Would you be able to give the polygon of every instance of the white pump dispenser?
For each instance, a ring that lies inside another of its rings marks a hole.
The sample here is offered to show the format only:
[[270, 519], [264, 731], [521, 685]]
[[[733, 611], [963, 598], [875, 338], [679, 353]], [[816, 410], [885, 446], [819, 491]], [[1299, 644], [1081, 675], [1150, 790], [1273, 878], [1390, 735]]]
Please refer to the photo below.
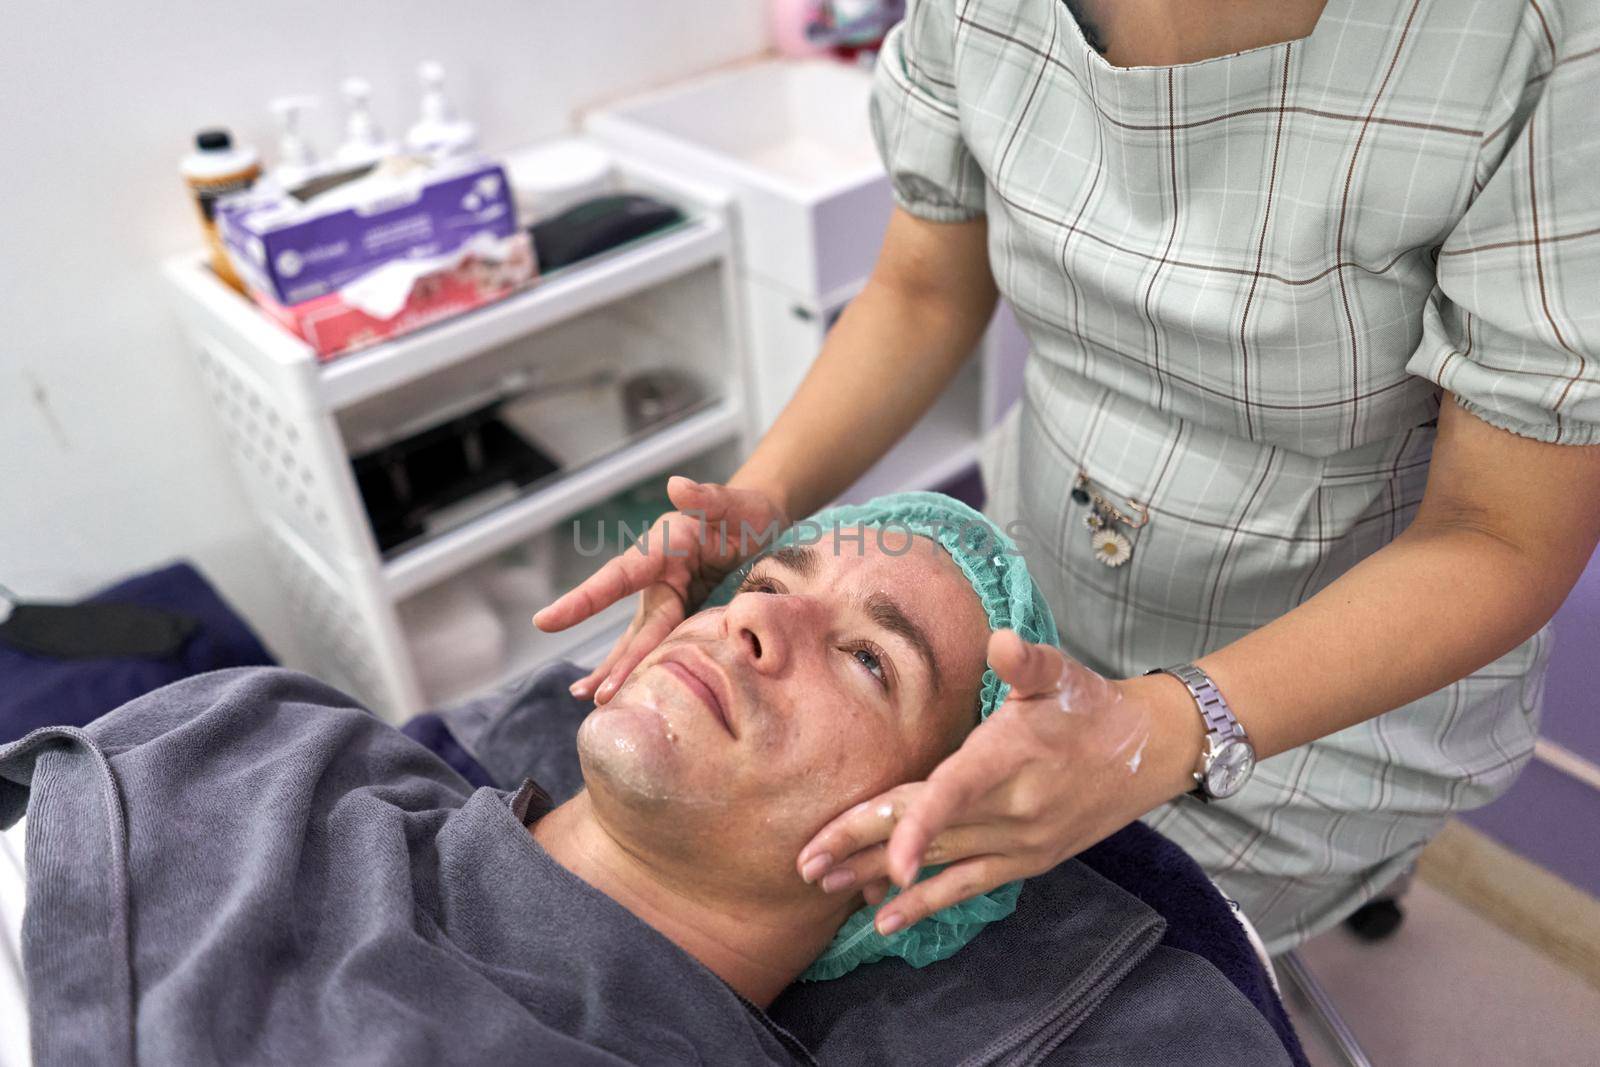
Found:
[[437, 61], [425, 61], [417, 68], [423, 87], [420, 119], [408, 132], [406, 140], [408, 149], [440, 158], [467, 152], [476, 147], [477, 135], [473, 124], [458, 117], [443, 88], [445, 70]]
[[304, 136], [300, 126], [301, 116], [305, 111], [319, 106], [318, 98], [310, 96], [290, 96], [271, 100], [270, 107], [280, 123], [280, 136], [278, 146], [278, 163], [272, 173], [274, 179], [283, 189], [293, 189], [316, 175], [318, 171], [316, 154]]
[[371, 84], [360, 77], [348, 77], [340, 86], [348, 107], [345, 137], [337, 152], [336, 159], [343, 166], [357, 166], [374, 163], [395, 152], [395, 143], [386, 140], [370, 109]]

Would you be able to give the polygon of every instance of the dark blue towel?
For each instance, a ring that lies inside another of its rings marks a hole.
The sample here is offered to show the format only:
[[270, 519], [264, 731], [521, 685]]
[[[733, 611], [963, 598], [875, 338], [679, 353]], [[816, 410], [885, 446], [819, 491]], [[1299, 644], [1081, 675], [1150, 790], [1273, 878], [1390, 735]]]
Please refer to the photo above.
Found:
[[1268, 1019], [1297, 1066], [1309, 1063], [1285, 1010], [1255, 952], [1234, 917], [1229, 903], [1219, 894], [1198, 864], [1180, 847], [1143, 823], [1133, 823], [1077, 856], [1087, 866], [1140, 899], [1168, 922], [1162, 944], [1202, 956], [1224, 974]]
[[457, 741], [439, 714], [425, 713], [414, 717], [405, 723], [401, 729], [404, 734], [433, 752], [475, 788], [495, 785], [494, 781], [484, 768]]
[[27, 653], [0, 641], [0, 744], [6, 744], [41, 726], [83, 726], [128, 701], [180, 679], [220, 668], [276, 663], [256, 636], [190, 564], [180, 562], [126, 579], [91, 596], [88, 601], [135, 604], [183, 613], [201, 624], [177, 652], [164, 658], [58, 659]]

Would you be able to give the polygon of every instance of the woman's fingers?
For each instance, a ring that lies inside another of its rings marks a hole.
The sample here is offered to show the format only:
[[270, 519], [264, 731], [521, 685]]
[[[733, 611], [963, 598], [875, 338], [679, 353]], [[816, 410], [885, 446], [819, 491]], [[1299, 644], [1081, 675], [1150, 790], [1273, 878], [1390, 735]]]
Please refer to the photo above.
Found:
[[645, 608], [642, 599], [636, 610], [635, 615], [624, 632], [610, 648], [601, 663], [587, 675], [573, 683], [569, 690], [576, 698], [583, 699], [592, 698], [600, 684], [610, 676], [612, 670], [627, 650], [630, 643], [644, 621]]
[[546, 632], [560, 631], [594, 615], [614, 603], [647, 587], [659, 578], [667, 557], [666, 552], [656, 551], [645, 553], [634, 547], [606, 562], [591, 576], [536, 613], [532, 620], [535, 626]]
[[[780, 520], [768, 498], [754, 490], [734, 489], [675, 476], [668, 481], [668, 494], [678, 511], [663, 516], [654, 523], [642, 542], [608, 561], [591, 576], [533, 615], [534, 625], [547, 632], [561, 631], [595, 614], [614, 603], [663, 579], [669, 567], [685, 570], [701, 569], [706, 553], [691, 551], [696, 547], [709, 550], [711, 557], [724, 561], [740, 554], [743, 533], [767, 536], [769, 523]], [[677, 584], [686, 588], [692, 575], [679, 577]]]
[[627, 638], [625, 646], [612, 664], [606, 678], [595, 691], [595, 699], [598, 704], [604, 704], [614, 695], [639, 663], [660, 645], [685, 616], [682, 610], [673, 611], [670, 606], [677, 601], [666, 602], [675, 595], [665, 591], [654, 606], [649, 605], [650, 591], [646, 592], [646, 603], [642, 605], [643, 620]]
[[[880, 881], [889, 884], [886, 847], [877, 843], [833, 864], [817, 883], [825, 892], [840, 892], [868, 886]], [[975, 826], [957, 826], [936, 837], [922, 857], [925, 865], [948, 864], [989, 850], [980, 840], [980, 829]]]
[[1026, 642], [1013, 631], [1006, 629], [991, 633], [988, 648], [988, 661], [1001, 679], [1012, 686], [1010, 699], [1028, 699], [1049, 693], [1058, 687], [1069, 662], [1059, 649], [1049, 645]]
[[905, 810], [908, 798], [922, 787], [924, 783], [910, 783], [895, 788], [846, 810], [823, 827], [801, 851], [797, 859], [797, 867], [802, 878], [809, 883], [817, 882], [839, 862], [875, 845], [879, 845], [888, 840], [899, 816]]
[[933, 913], [988, 891], [1011, 880], [1014, 876], [1007, 860], [1001, 856], [992, 854], [974, 857], [952, 864], [937, 874], [904, 890], [881, 908], [875, 917], [875, 929], [884, 936], [906, 929]]
[[586, 676], [573, 684], [568, 691], [580, 699], [589, 699], [598, 697], [597, 690], [610, 678], [614, 669], [628, 651], [639, 626], [636, 622], [616, 641], [600, 665]]
[[680, 510], [698, 507], [704, 500], [707, 490], [710, 486], [682, 475], [673, 475], [667, 480], [666, 489], [668, 497], [674, 506]]
[[973, 815], [969, 808], [992, 786], [983, 761], [962, 758], [963, 748], [939, 765], [920, 791], [910, 798], [890, 837], [886, 851], [889, 877], [902, 888], [909, 887], [927, 861], [928, 848], [959, 818], [964, 821]]
[[701, 556], [719, 557], [723, 551], [716, 539], [717, 527], [728, 507], [726, 488], [714, 483], [701, 483], [680, 475], [667, 479], [667, 495], [678, 514], [665, 516], [664, 522], [671, 524], [660, 531], [664, 537], [668, 531], [680, 527], [692, 530], [700, 542]]
[[885, 878], [884, 846], [880, 844], [867, 847], [833, 865], [817, 882], [822, 891], [836, 893], [859, 888]]
[[732, 487], [716, 483], [699, 483], [682, 476], [673, 476], [667, 484], [668, 497], [679, 511], [690, 513], [704, 522], [701, 532], [702, 555], [730, 564], [741, 560], [767, 543], [771, 543], [788, 521], [774, 501], [757, 490]]
[[635, 669], [687, 615], [691, 599], [696, 599], [720, 580], [728, 566], [744, 557], [747, 533], [767, 540], [775, 533], [770, 526], [784, 522], [779, 508], [763, 493], [674, 476], [667, 481], [667, 494], [676, 509], [653, 523], [642, 542], [602, 565], [596, 573], [536, 613], [532, 622], [547, 633], [567, 629], [634, 593], [643, 593], [641, 606], [628, 630], [612, 647], [602, 664], [569, 687], [575, 697], [606, 703]]
[[862, 890], [862, 896], [868, 905], [875, 906], [882, 903], [892, 887], [892, 883], [886, 878], [881, 878], [867, 884]]
[[[615, 646], [607, 660], [588, 674], [574, 681], [568, 688], [572, 696], [580, 700], [591, 699], [598, 686], [608, 673], [611, 656], [617, 653]], [[618, 643], [625, 640], [625, 636]]]
[[[659, 584], [669, 586], [681, 602], [689, 598], [693, 589], [713, 587], [729, 567], [749, 554], [748, 538], [755, 535], [757, 548], [773, 538], [785, 520], [776, 504], [762, 492], [696, 481], [676, 475], [667, 481], [668, 496], [677, 510], [662, 516], [651, 526], [643, 541], [605, 563], [591, 576], [533, 615], [533, 625], [546, 632], [563, 631], [630, 595]], [[589, 684], [603, 675], [598, 671], [582, 681]]]

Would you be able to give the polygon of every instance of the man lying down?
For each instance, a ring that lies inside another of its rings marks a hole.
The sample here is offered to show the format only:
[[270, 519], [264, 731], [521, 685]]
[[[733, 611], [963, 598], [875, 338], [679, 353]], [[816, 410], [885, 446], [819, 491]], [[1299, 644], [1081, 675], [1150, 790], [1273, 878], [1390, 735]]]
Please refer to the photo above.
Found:
[[[855, 970], [847, 982], [793, 983], [822, 956], [851, 963], [898, 952], [849, 916], [863, 905], [804, 883], [794, 870], [797, 850], [833, 816], [899, 782], [924, 778], [999, 699], [983, 658], [990, 628], [1015, 625], [1054, 637], [1054, 623], [1031, 581], [995, 577], [1021, 557], [967, 553], [926, 537], [886, 529], [883, 538], [768, 551], [728, 602], [689, 617], [576, 732], [584, 788], [555, 808], [539, 786], [473, 789], [439, 758], [327, 686], [287, 669], [232, 669], [190, 678], [128, 703], [88, 727], [41, 730], [0, 751], [0, 827], [29, 814], [25, 954], [35, 1055], [38, 1063], [778, 1063], [813, 1062], [811, 1051], [764, 1011], [787, 989], [800, 1015], [826, 1019], [828, 1059], [1073, 1063], [1115, 1051], [1119, 1063], [1177, 1053], [1194, 1062], [1284, 1063], [1284, 1047], [1239, 992], [1211, 973], [1151, 970], [1162, 923], [1129, 895], [1071, 862], [1024, 888], [1020, 913], [973, 938], [980, 923], [948, 923], [940, 935], [972, 944], [921, 972], [893, 959]], [[1039, 945], [1002, 933], [1026, 913], [1030, 894], [1049, 912], [1026, 929]], [[971, 523], [978, 515], [943, 497], [924, 495], [923, 510]], [[1143, 996], [1108, 996], [1133, 982]], [[897, 1048], [872, 1047], [890, 1032]]]

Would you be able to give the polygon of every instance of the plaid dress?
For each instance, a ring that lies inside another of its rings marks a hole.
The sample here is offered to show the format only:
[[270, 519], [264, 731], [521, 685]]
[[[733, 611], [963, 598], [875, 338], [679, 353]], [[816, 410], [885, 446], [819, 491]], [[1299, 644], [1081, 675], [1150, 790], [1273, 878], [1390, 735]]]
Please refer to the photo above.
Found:
[[[1114, 678], [1200, 657], [1292, 609], [1404, 530], [1422, 499], [1443, 389], [1490, 424], [1545, 442], [1600, 444], [1600, 1], [1592, 0], [1330, 0], [1309, 37], [1176, 67], [1115, 68], [1093, 51], [1061, 0], [915, 0], [879, 58], [872, 104], [873, 128], [899, 204], [915, 216], [946, 222], [987, 214], [992, 272], [1031, 341], [1022, 399], [985, 442], [982, 464], [993, 518], [1013, 526], [1053, 607], [1069, 654]], [[1485, 803], [1506, 789], [1532, 754], [1549, 639], [1545, 629], [1491, 665], [1421, 700], [1262, 763], [1239, 797], [1208, 806], [1183, 797], [1148, 820], [1189, 849], [1280, 951], [1341, 919], [1405, 867], [1451, 813]], [[1109, 569], [1094, 556], [1072, 482], [1080, 468], [1112, 502], [1134, 497], [1150, 508], [1126, 565]]]

